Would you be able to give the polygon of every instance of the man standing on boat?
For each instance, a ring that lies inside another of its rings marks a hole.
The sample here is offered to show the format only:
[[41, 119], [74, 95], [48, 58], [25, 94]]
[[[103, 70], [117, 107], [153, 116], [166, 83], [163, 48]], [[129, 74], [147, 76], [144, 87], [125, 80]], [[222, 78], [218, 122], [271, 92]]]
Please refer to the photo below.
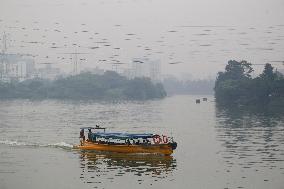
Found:
[[92, 141], [91, 137], [92, 139], [92, 132], [90, 127], [88, 130], [89, 131], [88, 134], [88, 141]]
[[82, 146], [85, 140], [84, 129], [81, 129], [80, 132], [80, 142]]

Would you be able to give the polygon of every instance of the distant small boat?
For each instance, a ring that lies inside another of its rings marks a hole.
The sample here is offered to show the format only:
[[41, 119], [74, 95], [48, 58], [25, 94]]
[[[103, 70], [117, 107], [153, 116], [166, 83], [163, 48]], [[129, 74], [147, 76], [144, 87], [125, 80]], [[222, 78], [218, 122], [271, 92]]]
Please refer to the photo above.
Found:
[[[81, 128], [80, 135], [80, 144], [73, 147], [76, 149], [87, 150], [105, 151], [108, 152], [129, 153], [158, 154], [167, 155], [171, 155], [176, 148], [177, 147], [177, 143], [173, 141], [172, 137], [170, 138], [164, 135], [150, 134], [139, 134], [117, 133], [109, 133], [105, 132], [105, 128], [97, 126], [95, 127], [85, 127]], [[88, 135], [87, 140], [85, 137], [85, 130], [88, 130]], [[104, 132], [95, 132], [100, 129]]]

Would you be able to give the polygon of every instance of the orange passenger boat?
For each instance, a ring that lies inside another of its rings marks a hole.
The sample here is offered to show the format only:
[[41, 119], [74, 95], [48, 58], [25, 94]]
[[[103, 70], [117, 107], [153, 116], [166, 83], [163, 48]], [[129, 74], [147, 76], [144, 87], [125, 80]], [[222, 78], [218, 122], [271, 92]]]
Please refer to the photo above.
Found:
[[[111, 152], [124, 153], [133, 153], [154, 154], [171, 155], [176, 148], [177, 147], [177, 143], [173, 141], [173, 138], [170, 138], [164, 135], [150, 134], [139, 134], [117, 133], [109, 133], [105, 132], [105, 128], [97, 127], [85, 127], [81, 128], [80, 135], [80, 144], [75, 146], [73, 148], [84, 150], [91, 150]], [[88, 130], [88, 135], [87, 139], [85, 139], [85, 130]], [[99, 129], [104, 130], [103, 132], [95, 132]]]

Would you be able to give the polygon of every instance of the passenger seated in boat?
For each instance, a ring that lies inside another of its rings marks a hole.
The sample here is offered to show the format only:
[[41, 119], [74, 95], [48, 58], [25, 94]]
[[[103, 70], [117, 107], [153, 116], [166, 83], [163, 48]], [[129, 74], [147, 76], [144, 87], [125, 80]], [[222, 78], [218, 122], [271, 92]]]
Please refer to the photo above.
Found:
[[149, 144], [149, 140], [145, 139], [143, 139], [143, 143], [144, 145], [148, 145]]

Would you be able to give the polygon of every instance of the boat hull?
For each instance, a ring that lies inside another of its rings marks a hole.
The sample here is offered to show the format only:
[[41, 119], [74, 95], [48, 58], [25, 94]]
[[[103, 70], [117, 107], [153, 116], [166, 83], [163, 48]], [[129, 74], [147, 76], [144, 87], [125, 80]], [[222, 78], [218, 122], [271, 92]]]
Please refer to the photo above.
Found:
[[122, 153], [142, 153], [155, 154], [170, 155], [173, 153], [173, 149], [171, 145], [169, 144], [148, 145], [130, 145], [124, 144], [120, 145], [116, 144], [117, 145], [107, 144], [102, 144], [91, 142], [85, 142], [81, 145], [74, 146], [74, 148], [84, 150], [89, 150], [104, 151]]

